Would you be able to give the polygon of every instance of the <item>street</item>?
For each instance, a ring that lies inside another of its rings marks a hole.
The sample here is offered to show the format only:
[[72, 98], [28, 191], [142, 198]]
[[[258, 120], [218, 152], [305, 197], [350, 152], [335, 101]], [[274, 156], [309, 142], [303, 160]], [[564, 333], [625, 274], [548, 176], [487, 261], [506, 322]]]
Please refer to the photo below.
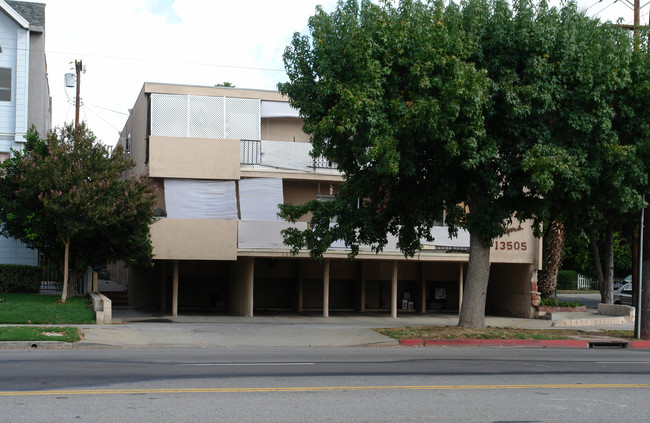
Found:
[[529, 421], [551, 422], [646, 421], [650, 409], [647, 400], [650, 389], [650, 352], [646, 350], [610, 349], [443, 348], [374, 347], [357, 348], [117, 348], [0, 350], [0, 422], [43, 421], [104, 421], [173, 422], [178, 421], [315, 422], [348, 421], [358, 422], [419, 421], [464, 422]]

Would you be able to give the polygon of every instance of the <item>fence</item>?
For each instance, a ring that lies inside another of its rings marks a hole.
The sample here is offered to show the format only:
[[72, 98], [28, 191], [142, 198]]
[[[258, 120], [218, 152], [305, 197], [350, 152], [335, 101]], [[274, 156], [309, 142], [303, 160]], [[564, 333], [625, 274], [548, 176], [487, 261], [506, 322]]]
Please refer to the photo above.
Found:
[[[61, 292], [63, 281], [62, 273], [57, 265], [54, 261], [46, 259], [43, 254], [39, 254], [39, 266], [42, 270], [42, 277], [40, 291], [43, 292]], [[75, 294], [85, 294], [84, 283], [84, 277], [82, 276], [77, 279], [75, 287]]]
[[[587, 277], [583, 275], [578, 275], [577, 282], [577, 289], [599, 289], [598, 281]], [[622, 282], [625, 280], [622, 278], [614, 278], [613, 283]]]

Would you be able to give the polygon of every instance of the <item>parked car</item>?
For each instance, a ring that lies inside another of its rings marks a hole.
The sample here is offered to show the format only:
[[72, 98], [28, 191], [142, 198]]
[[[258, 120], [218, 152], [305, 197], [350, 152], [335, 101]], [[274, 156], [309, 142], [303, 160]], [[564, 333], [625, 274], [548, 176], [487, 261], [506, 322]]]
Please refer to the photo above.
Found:
[[619, 304], [628, 305], [632, 306], [632, 283], [628, 282], [621, 286], [617, 289], [613, 291], [614, 304]]
[[631, 283], [632, 281], [632, 275], [628, 275], [628, 276], [623, 279], [624, 280], [614, 282], [613, 287], [614, 290], [616, 290], [627, 283]]

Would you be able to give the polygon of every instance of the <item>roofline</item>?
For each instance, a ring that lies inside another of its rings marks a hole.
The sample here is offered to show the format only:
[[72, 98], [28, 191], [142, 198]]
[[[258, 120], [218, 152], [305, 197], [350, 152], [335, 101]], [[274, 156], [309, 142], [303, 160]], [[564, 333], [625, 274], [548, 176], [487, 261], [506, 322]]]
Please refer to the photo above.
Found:
[[198, 85], [182, 84], [164, 83], [144, 82], [143, 87], [144, 93], [189, 94], [205, 95], [204, 91], [213, 91], [215, 94], [229, 96], [228, 92], [234, 97], [243, 97], [258, 98], [262, 100], [277, 101], [282, 101], [287, 102], [288, 98], [279, 93], [279, 91], [275, 90], [256, 89], [232, 87], [204, 86]]
[[29, 30], [29, 22], [17, 12], [3, 0], [0, 0], [0, 8], [4, 11], [19, 25], [23, 28]]

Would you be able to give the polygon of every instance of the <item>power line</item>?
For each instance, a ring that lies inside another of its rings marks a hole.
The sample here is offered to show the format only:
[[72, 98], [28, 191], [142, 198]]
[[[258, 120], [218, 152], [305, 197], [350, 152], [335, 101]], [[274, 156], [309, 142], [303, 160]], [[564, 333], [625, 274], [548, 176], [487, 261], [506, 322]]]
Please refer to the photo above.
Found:
[[[163, 61], [159, 59], [122, 56], [116, 56], [95, 54], [64, 52], [64, 51], [28, 49], [11, 47], [7, 47], [6, 51], [11, 49], [24, 52], [29, 51], [47, 54], [48, 55], [72, 55], [108, 59], [129, 61], [150, 62], [159, 62]], [[179, 61], [174, 61], [164, 60], [164, 63], [170, 64], [183, 65], [199, 66], [223, 68], [261, 71], [276, 72], [285, 72], [285, 69], [272, 68], [253, 66], [217, 64], [199, 62]]]

